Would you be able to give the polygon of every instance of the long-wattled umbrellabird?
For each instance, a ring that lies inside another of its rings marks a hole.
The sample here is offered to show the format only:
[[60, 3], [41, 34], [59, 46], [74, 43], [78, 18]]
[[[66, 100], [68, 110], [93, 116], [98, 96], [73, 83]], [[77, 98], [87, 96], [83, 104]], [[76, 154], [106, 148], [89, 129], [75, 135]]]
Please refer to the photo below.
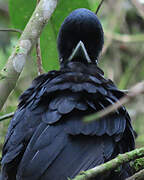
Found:
[[[108, 106], [113, 104], [123, 97], [124, 93], [117, 89], [113, 82], [104, 78], [104, 73], [98, 66], [98, 58], [103, 46], [104, 40], [103, 30], [100, 22], [95, 14], [89, 10], [81, 8], [74, 11], [65, 19], [60, 29], [58, 36], [58, 48], [60, 63], [60, 71], [51, 71], [45, 74], [39, 76], [33, 81], [31, 86], [21, 95], [19, 106], [10, 123], [3, 148], [2, 157], [2, 180], [66, 180], [74, 177], [81, 171], [87, 170], [112, 159], [120, 153], [124, 153], [134, 149], [135, 144], [134, 136], [134, 132], [131, 124], [131, 120], [126, 109], [122, 106], [114, 112], [96, 121], [89, 123], [83, 123], [83, 117], [104, 109]], [[116, 171], [112, 171], [101, 176], [93, 178], [96, 180], [108, 180], [113, 179], [122, 180], [131, 175], [129, 164], [124, 164]]]

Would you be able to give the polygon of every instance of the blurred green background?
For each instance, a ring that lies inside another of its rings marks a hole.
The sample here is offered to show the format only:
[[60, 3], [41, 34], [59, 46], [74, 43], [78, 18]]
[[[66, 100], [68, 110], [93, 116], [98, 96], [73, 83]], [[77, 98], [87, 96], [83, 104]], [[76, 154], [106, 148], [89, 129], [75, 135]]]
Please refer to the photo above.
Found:
[[[100, 58], [99, 65], [105, 72], [105, 77], [113, 80], [120, 89], [127, 89], [138, 82], [144, 80], [144, 0], [121, 0], [117, 1], [113, 0], [106, 0], [99, 11], [98, 15], [103, 26], [105, 35], [105, 44]], [[50, 70], [59, 68], [58, 57], [56, 46], [57, 33], [64, 18], [73, 10], [77, 8], [84, 7], [90, 9], [95, 12], [100, 0], [60, 0], [57, 8], [48, 24], [41, 35], [41, 47], [43, 68], [45, 72]], [[5, 28], [15, 28], [23, 30], [36, 5], [36, 0], [0, 0], [0, 29]], [[23, 71], [15, 89], [11, 94], [0, 113], [0, 116], [15, 111], [18, 103], [18, 97], [24, 90], [28, 88], [32, 80], [38, 75], [35, 50], [34, 49], [30, 56], [28, 57], [26, 65]], [[138, 148], [144, 145], [144, 129], [143, 125], [144, 121], [144, 96], [139, 96], [134, 101], [127, 105], [128, 110], [132, 119], [134, 127], [138, 135], [136, 142]], [[2, 69], [7, 61], [8, 58], [15, 47], [20, 35], [19, 33], [13, 32], [8, 32], [0, 31], [0, 69]], [[10, 119], [0, 122], [0, 153], [2, 148], [2, 147], [9, 122]]]

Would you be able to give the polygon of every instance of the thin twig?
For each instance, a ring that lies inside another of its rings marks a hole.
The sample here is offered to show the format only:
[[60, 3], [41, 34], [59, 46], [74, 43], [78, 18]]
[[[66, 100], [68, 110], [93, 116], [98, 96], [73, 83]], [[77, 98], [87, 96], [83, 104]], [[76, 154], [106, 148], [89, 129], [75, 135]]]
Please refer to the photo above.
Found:
[[101, 1], [96, 10], [96, 14], [98, 14], [98, 12], [104, 1], [105, 0], [101, 0]]
[[[37, 61], [38, 71], [38, 75], [42, 74], [43, 73], [42, 62], [41, 50], [40, 45], [40, 38], [38, 38], [36, 45], [36, 49]], [[39, 4], [40, 0], [37, 0], [37, 6]]]
[[0, 28], [0, 31], [4, 31], [15, 32], [21, 33], [23, 32], [19, 29], [9, 28]]
[[11, 112], [11, 113], [6, 114], [2, 116], [0, 116], [0, 121], [6, 120], [7, 119], [13, 117], [14, 113], [15, 112]]
[[120, 166], [120, 165], [124, 163], [128, 163], [128, 162], [144, 156], [144, 146], [143, 148], [132, 150], [134, 151], [126, 152], [128, 153], [118, 155], [116, 158], [109, 161], [105, 163], [95, 167], [86, 171], [81, 172], [72, 180], [90, 180], [90, 179], [95, 177], [99, 175], [102, 175], [115, 169]]
[[[114, 31], [117, 25], [119, 19], [122, 19], [123, 14], [121, 10], [122, 8], [122, 4], [123, 0], [118, 0], [120, 1], [116, 1], [114, 9], [111, 5], [110, 3], [111, 11], [113, 12], [111, 17], [110, 19], [109, 26], [107, 27], [111, 27], [111, 32], [115, 32]], [[110, 46], [113, 41], [112, 37], [110, 36], [108, 36], [105, 41], [105, 43], [102, 51], [102, 55], [104, 55], [107, 51], [107, 50]], [[104, 31], [105, 33], [105, 30]]]
[[144, 92], [144, 81], [143, 81], [139, 83], [135, 85], [135, 86], [131, 88], [127, 94], [128, 95], [126, 95], [117, 102], [114, 104], [107, 107], [106, 109], [91, 115], [85, 117], [84, 120], [86, 122], [90, 122], [98, 119], [103, 117], [112, 112], [116, 110], [123, 105], [127, 103], [131, 100], [138, 95], [143, 94]]
[[42, 62], [41, 52], [40, 45], [40, 38], [38, 38], [38, 40], [36, 44], [36, 48], [37, 60], [38, 71], [38, 75], [42, 74], [43, 73]]
[[129, 92], [129, 90], [127, 89], [125, 89], [120, 91], [124, 92], [122, 93], [128, 94]]
[[108, 38], [110, 38], [114, 40], [126, 43], [137, 42], [144, 42], [144, 34], [137, 34], [133, 35], [125, 34], [112, 33], [107, 31], [105, 31], [105, 36]]
[[33, 13], [22, 34], [16, 46], [8, 60], [5, 66], [0, 72], [0, 108], [1, 110], [3, 106], [9, 95], [16, 85], [16, 83], [22, 71], [28, 56], [40, 35], [44, 27], [47, 23], [56, 7], [58, 0], [41, 0], [36, 8]]

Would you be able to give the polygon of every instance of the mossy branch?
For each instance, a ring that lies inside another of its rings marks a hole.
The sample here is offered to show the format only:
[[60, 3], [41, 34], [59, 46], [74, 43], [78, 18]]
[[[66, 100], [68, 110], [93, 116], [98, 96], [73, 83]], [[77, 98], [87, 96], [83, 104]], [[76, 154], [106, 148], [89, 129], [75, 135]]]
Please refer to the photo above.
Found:
[[138, 158], [140, 158], [144, 156], [144, 147], [142, 148], [133, 150], [133, 151], [128, 152], [124, 154], [119, 154], [116, 158], [101, 165], [94, 167], [96, 168], [88, 169], [90, 170], [80, 172], [74, 179], [71, 180], [90, 180], [92, 178], [97, 177], [95, 176], [101, 175], [107, 172], [111, 172], [110, 171], [115, 169], [121, 165], [121, 164], [126, 163], [130, 161], [134, 160]]
[[136, 173], [132, 176], [126, 179], [127, 180], [144, 180], [144, 169], [140, 170], [140, 171]]
[[0, 109], [2, 108], [9, 95], [16, 85], [16, 83], [23, 68], [27, 57], [40, 35], [44, 27], [47, 23], [56, 7], [58, 0], [41, 0], [37, 6], [34, 12], [26, 26], [22, 34], [16, 47], [9, 58], [7, 63], [0, 73]]

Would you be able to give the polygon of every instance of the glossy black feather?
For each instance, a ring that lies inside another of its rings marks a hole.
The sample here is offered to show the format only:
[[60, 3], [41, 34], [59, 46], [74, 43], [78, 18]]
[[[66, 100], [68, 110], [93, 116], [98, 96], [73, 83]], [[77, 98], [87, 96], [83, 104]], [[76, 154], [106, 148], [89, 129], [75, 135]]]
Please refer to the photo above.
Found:
[[90, 11], [86, 9], [81, 9], [73, 11], [68, 17], [67, 17], [63, 23], [59, 32], [58, 41], [58, 45], [59, 55], [61, 59], [62, 57], [64, 61], [67, 60], [70, 54], [73, 49], [73, 47], [75, 47], [79, 41], [80, 39], [85, 44], [87, 51], [92, 61], [95, 61], [97, 58], [102, 48], [104, 40], [103, 34], [103, 30], [101, 24], [95, 14]]
[[[109, 105], [114, 103], [118, 98], [115, 94], [115, 92], [122, 94], [117, 88], [102, 76], [101, 77], [101, 83], [95, 80], [99, 74], [99, 72], [96, 73], [97, 69], [95, 65], [95, 74], [92, 73], [88, 74], [76, 72], [73, 73], [73, 69], [62, 70], [55, 72], [54, 77], [49, 80], [49, 73], [46, 75], [47, 79], [41, 83], [35, 80], [35, 85], [22, 95], [19, 107], [14, 116], [11, 122], [8, 132], [3, 150], [3, 160], [2, 158], [3, 169], [5, 169], [6, 164], [12, 162], [22, 151], [23, 154], [17, 168], [17, 179], [56, 179], [66, 179], [66, 177], [74, 177], [80, 170], [84, 170], [104, 162], [112, 158], [115, 154], [122, 153], [134, 149], [134, 141], [133, 130], [131, 126], [130, 119], [124, 107], [122, 107], [114, 113], [94, 122], [86, 124], [82, 122], [82, 118], [86, 115], [103, 109]], [[86, 83], [93, 85], [95, 89], [99, 89], [100, 85], [106, 92], [101, 91], [90, 91], [90, 87]], [[77, 91], [73, 91], [73, 86], [78, 83], [81, 84], [82, 89]], [[61, 89], [53, 89], [53, 91], [48, 90], [49, 86], [54, 86], [56, 85], [64, 87]], [[57, 175], [54, 173], [57, 168], [61, 173]], [[65, 167], [64, 164], [69, 162], [72, 166]], [[35, 98], [31, 98], [33, 89], [34, 89]], [[63, 86], [65, 84], [71, 84], [71, 86]], [[110, 90], [110, 84], [113, 91]], [[86, 148], [84, 152], [82, 150]]]
[[[58, 46], [60, 55], [63, 59], [60, 70], [47, 73], [40, 76], [35, 79], [29, 89], [24, 92], [21, 96], [17, 111], [11, 121], [8, 129], [2, 154], [2, 180], [65, 180], [69, 177], [72, 178], [78, 173], [83, 170], [87, 170], [116, 157], [119, 153], [123, 153], [134, 149], [135, 144], [134, 139], [134, 132], [132, 127], [130, 118], [125, 108], [122, 106], [114, 112], [96, 121], [89, 123], [84, 123], [82, 120], [84, 116], [103, 110], [108, 106], [118, 101], [125, 94], [116, 88], [112, 81], [104, 78], [104, 73], [97, 65], [95, 61], [103, 45], [103, 33], [101, 25], [94, 13], [84, 9], [80, 9], [73, 12], [65, 21], [60, 31], [58, 41]], [[89, 55], [92, 59], [92, 63], [83, 63], [82, 60], [66, 61], [72, 50], [79, 40], [83, 40]], [[123, 180], [131, 174], [129, 165], [125, 163], [120, 169], [119, 173], [113, 171], [94, 179], [98, 180], [107, 180], [112, 179]], [[92, 39], [85, 36], [89, 29], [92, 33], [97, 33], [97, 38]], [[75, 35], [71, 42], [68, 29], [73, 31]], [[87, 26], [88, 28], [80, 35], [78, 31]], [[66, 45], [65, 42], [70, 43], [70, 45]], [[66, 48], [64, 52], [64, 44]]]

